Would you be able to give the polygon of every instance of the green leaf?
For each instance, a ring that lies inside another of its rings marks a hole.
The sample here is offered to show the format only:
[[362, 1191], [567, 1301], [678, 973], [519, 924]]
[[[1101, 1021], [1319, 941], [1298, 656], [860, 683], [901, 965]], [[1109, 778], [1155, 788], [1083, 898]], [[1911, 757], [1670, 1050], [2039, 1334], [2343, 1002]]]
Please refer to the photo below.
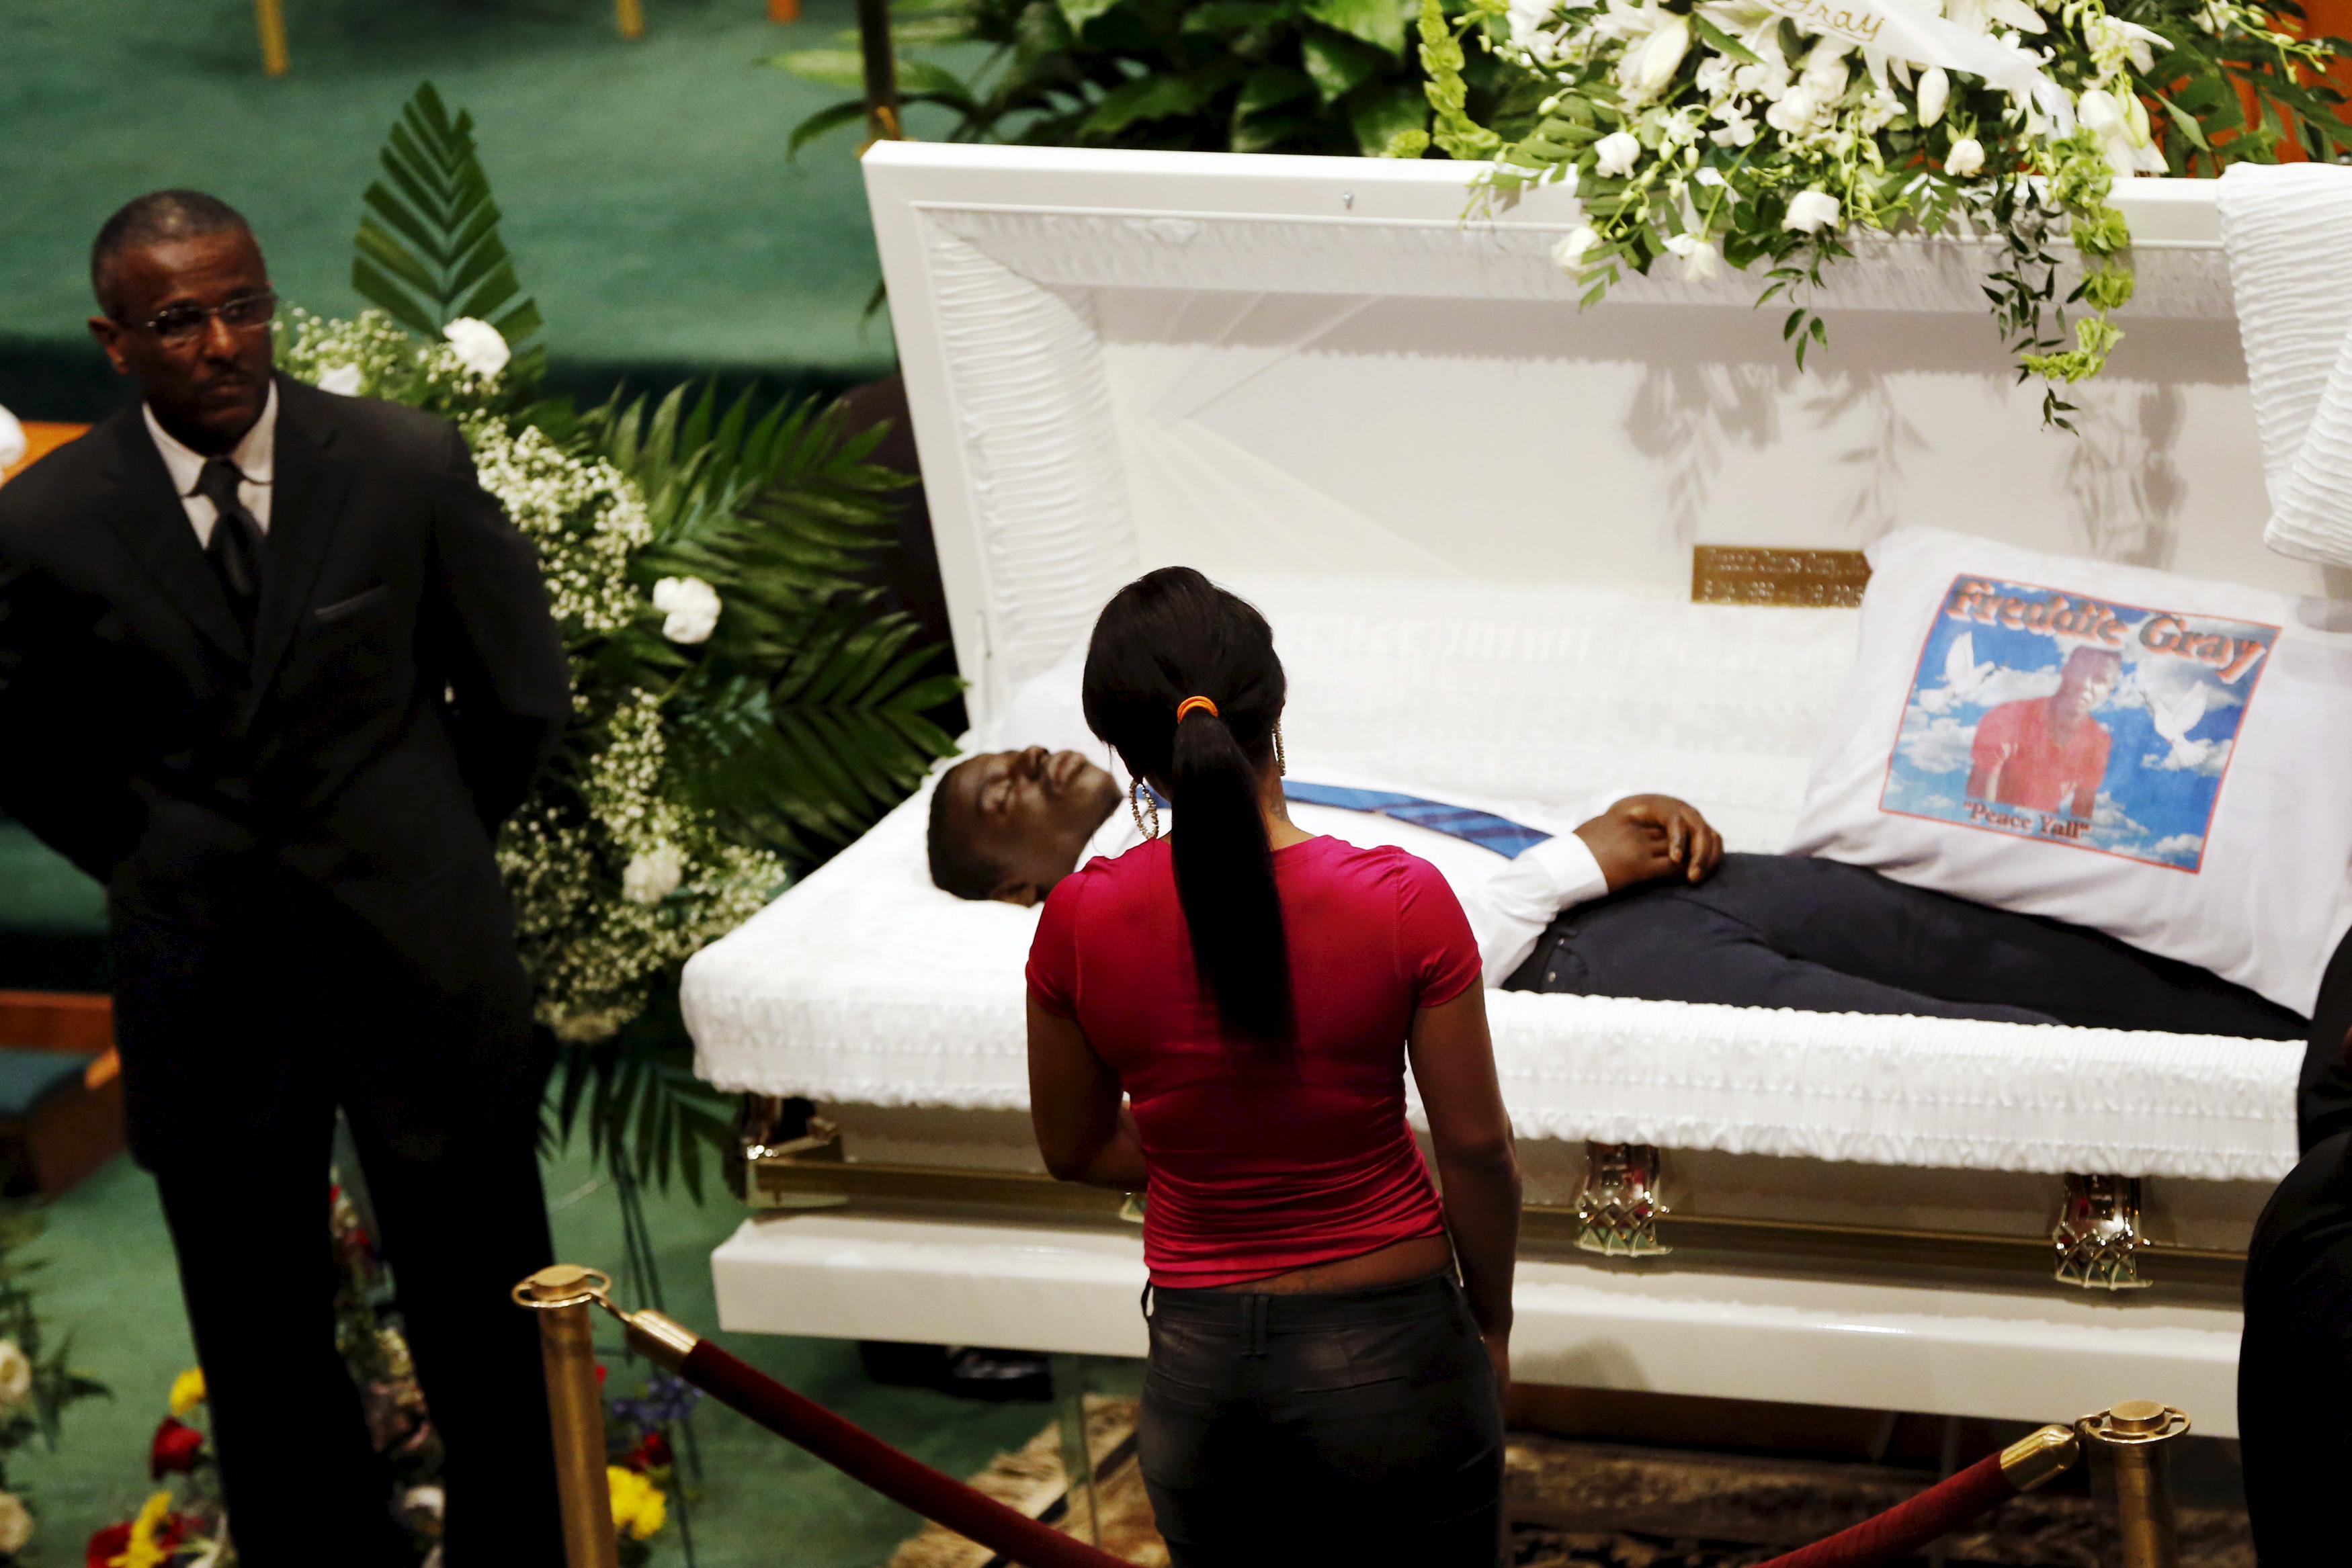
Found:
[[378, 161], [385, 177], [370, 185], [363, 196], [364, 212], [354, 237], [353, 287], [408, 329], [434, 339], [449, 321], [467, 315], [491, 320], [520, 357], [526, 338], [540, 329], [540, 316], [530, 299], [519, 300], [520, 286], [498, 231], [499, 213], [478, 160], [469, 114], [450, 115], [431, 81], [420, 84], [390, 130]]
[[845, 90], [864, 91], [864, 69], [862, 55], [856, 50], [832, 48], [791, 51], [768, 57], [763, 63], [806, 80]]
[[1303, 72], [1286, 68], [1268, 66], [1255, 69], [1245, 82], [1236, 104], [1236, 113], [1249, 114], [1315, 94], [1316, 83]]
[[[1348, 100], [1349, 121], [1364, 156], [1416, 156], [1427, 144], [1427, 128], [1430, 113], [1425, 95], [1415, 86], [1368, 83]], [[1391, 146], [1411, 146], [1417, 136], [1420, 144], [1408, 152], [1390, 152]]]
[[1758, 57], [1746, 47], [1710, 21], [1695, 8], [1688, 16], [1694, 30], [1701, 38], [1720, 53], [1745, 63], [1760, 63]]
[[1318, 31], [1308, 31], [1301, 36], [1301, 59], [1326, 103], [1338, 100], [1373, 76], [1383, 65], [1383, 57], [1377, 49], [1347, 37]]
[[1073, 35], [1082, 33], [1087, 24], [1113, 8], [1119, 0], [1056, 0], [1059, 8]]
[[1393, 59], [1402, 56], [1404, 47], [1408, 11], [1395, 0], [1306, 0], [1306, 14], [1328, 26], [1380, 48]]
[[862, 99], [854, 99], [831, 105], [810, 115], [794, 127], [790, 136], [787, 150], [788, 160], [795, 158], [804, 146], [843, 125], [862, 123], [866, 115], [866, 106]]
[[1132, 124], [1198, 112], [1221, 90], [1239, 78], [1245, 68], [1240, 61], [1226, 60], [1178, 75], [1146, 76], [1131, 81], [1108, 94], [1080, 127], [1085, 134], [1112, 137]]

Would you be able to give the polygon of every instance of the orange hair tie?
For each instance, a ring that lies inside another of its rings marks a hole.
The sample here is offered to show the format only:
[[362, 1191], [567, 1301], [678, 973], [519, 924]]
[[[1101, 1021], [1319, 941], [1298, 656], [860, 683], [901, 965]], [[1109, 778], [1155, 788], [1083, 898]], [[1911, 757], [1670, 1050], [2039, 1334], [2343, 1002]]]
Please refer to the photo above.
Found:
[[1213, 716], [1221, 716], [1216, 705], [1210, 699], [1202, 695], [1194, 695], [1182, 700], [1176, 711], [1176, 721], [1179, 725], [1195, 709], [1204, 710]]

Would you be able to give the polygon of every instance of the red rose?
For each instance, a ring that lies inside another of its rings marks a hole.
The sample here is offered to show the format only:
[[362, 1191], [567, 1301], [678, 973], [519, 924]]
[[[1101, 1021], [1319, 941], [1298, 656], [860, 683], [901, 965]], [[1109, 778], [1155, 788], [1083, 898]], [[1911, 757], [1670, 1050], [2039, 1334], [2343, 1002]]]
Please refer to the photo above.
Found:
[[667, 1437], [657, 1430], [645, 1433], [624, 1462], [626, 1468], [642, 1473], [649, 1469], [669, 1467], [673, 1462], [672, 1451]]
[[158, 1480], [168, 1473], [192, 1472], [203, 1452], [205, 1440], [203, 1433], [173, 1417], [166, 1416], [157, 1429], [151, 1448], [151, 1476]]
[[112, 1558], [122, 1555], [127, 1550], [131, 1529], [131, 1523], [126, 1521], [100, 1529], [90, 1537], [86, 1551], [86, 1568], [106, 1568]]

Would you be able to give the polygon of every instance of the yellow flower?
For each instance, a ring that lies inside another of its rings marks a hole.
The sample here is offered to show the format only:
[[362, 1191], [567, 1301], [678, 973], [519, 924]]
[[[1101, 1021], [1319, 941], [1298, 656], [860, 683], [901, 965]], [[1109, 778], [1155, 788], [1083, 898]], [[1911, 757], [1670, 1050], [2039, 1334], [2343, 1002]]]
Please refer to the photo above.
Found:
[[195, 1406], [206, 1400], [207, 1391], [202, 1366], [194, 1366], [178, 1375], [171, 1387], [169, 1396], [169, 1412], [175, 1417], [184, 1417]]
[[133, 1522], [125, 1552], [109, 1560], [109, 1568], [163, 1568], [172, 1554], [158, 1543], [157, 1537], [169, 1515], [172, 1498], [170, 1491], [156, 1491], [149, 1497]]
[[667, 1507], [665, 1495], [644, 1474], [619, 1467], [608, 1467], [608, 1485], [614, 1527], [639, 1541], [647, 1540], [665, 1526]]

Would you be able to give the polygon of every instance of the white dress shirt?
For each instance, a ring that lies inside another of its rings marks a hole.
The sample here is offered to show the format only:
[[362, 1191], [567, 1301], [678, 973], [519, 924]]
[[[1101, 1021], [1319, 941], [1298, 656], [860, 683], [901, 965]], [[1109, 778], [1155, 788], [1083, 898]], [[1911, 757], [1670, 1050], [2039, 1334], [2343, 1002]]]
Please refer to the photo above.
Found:
[[[266, 536], [271, 524], [270, 503], [274, 479], [275, 422], [278, 410], [277, 392], [273, 382], [259, 418], [227, 456], [242, 475], [237, 497]], [[208, 549], [217, 511], [210, 500], [194, 493], [206, 459], [164, 431], [150, 406], [142, 405], [146, 424], [195, 532], [200, 548]]]
[[[1396, 846], [1431, 862], [1444, 875], [1465, 912], [1479, 947], [1485, 985], [1497, 988], [1526, 960], [1544, 929], [1563, 910], [1607, 893], [1605, 877], [1589, 848], [1572, 831], [1519, 810], [1495, 813], [1555, 836], [1511, 858], [1464, 840], [1377, 814], [1292, 800], [1287, 807], [1292, 822], [1303, 831], [1364, 847]], [[1080, 855], [1080, 864], [1096, 856], [1116, 857], [1143, 841], [1129, 810], [1122, 807], [1099, 828]], [[1173, 808], [1162, 808], [1159, 821], [1163, 833], [1173, 826]], [[1418, 790], [1400, 791], [1447, 804], [1464, 804]]]

